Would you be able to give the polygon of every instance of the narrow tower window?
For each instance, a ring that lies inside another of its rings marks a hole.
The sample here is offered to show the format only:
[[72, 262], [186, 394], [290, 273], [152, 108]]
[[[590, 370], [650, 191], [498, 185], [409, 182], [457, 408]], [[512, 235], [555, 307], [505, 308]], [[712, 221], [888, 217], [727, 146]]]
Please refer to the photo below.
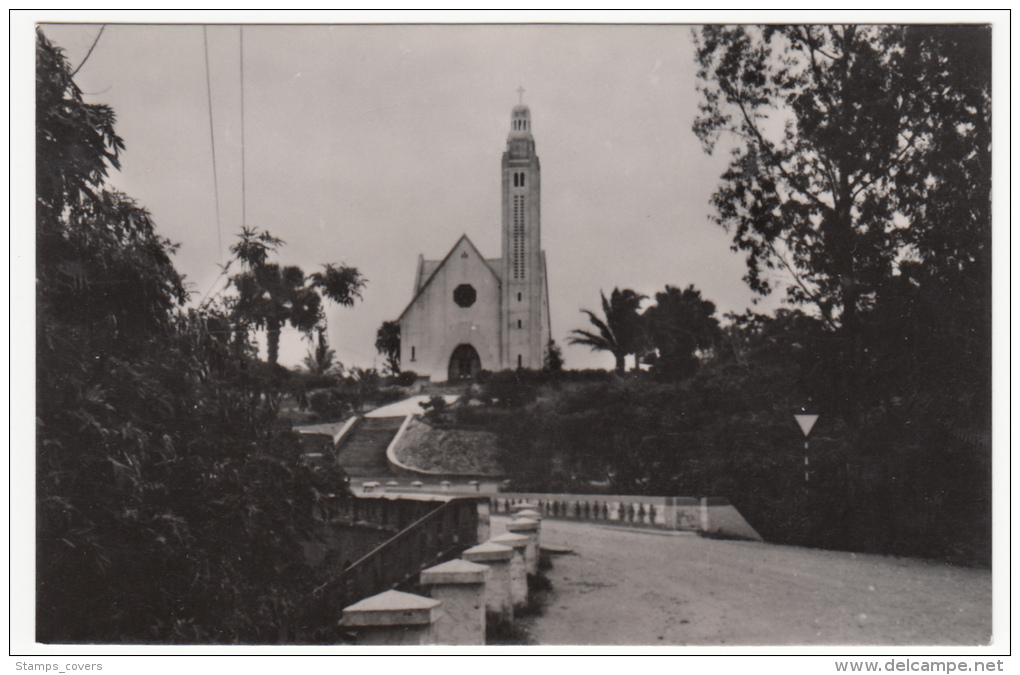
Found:
[[520, 184], [522, 188], [525, 184], [525, 175], [527, 174], [521, 173], [520, 176]]
[[520, 292], [517, 293], [517, 298], [518, 302], [522, 301], [522, 293]]
[[517, 321], [517, 328], [520, 329], [522, 328], [522, 321], [523, 320], [519, 319]]
[[522, 195], [514, 195], [513, 200], [513, 234], [512, 241], [513, 245], [512, 256], [512, 275], [514, 279], [525, 279], [525, 265], [524, 267], [525, 255], [524, 247], [525, 241], [525, 197]]
[[518, 353], [517, 363], [518, 370], [519, 369], [523, 367], [522, 362], [522, 355]]
[[411, 356], [410, 360], [413, 361], [415, 360], [415, 346], [412, 346], [411, 349]]
[[519, 186], [518, 178], [518, 174], [516, 173], [515, 172], [513, 176], [514, 186], [517, 187]]

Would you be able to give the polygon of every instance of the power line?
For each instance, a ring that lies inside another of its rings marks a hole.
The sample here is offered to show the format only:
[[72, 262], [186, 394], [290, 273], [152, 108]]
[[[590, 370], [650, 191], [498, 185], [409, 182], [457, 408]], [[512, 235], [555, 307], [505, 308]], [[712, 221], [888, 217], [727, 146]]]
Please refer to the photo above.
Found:
[[70, 74], [73, 78], [82, 67], [88, 59], [95, 47], [97, 43], [105, 28], [105, 24], [103, 24], [100, 29], [98, 33], [86, 55], [82, 61], [76, 69]]
[[218, 185], [218, 174], [216, 162], [216, 158], [211, 90], [210, 68], [209, 59], [207, 33], [207, 27], [203, 25], [203, 35], [205, 51], [205, 65], [206, 73], [211, 145], [216, 217], [218, 252], [218, 259], [222, 262], [221, 219], [220, 214]]
[[245, 160], [245, 125], [244, 84], [244, 60], [243, 37], [243, 26], [239, 26], [240, 58], [240, 78], [241, 108], [240, 112], [241, 122], [242, 180], [242, 226], [246, 228], [246, 183]]

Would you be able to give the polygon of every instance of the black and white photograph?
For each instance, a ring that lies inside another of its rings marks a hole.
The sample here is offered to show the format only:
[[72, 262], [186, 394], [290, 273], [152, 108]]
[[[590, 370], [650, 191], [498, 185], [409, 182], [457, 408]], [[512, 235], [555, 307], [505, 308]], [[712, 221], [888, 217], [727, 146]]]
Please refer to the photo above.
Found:
[[[15, 285], [36, 330], [12, 356], [12, 519], [12, 556], [11, 655], [20, 671], [55, 665], [120, 672], [117, 656], [246, 655], [692, 655], [702, 670], [756, 667], [770, 656], [784, 657], [792, 672], [1003, 671], [1009, 651], [1008, 266], [1008, 80], [997, 92], [993, 154], [993, 73], [1008, 72], [1009, 13], [688, 14], [588, 13], [466, 14], [95, 11], [22, 14], [12, 25], [12, 76], [30, 85], [19, 103], [25, 136], [12, 151], [12, 245]], [[35, 214], [34, 239], [17, 225]], [[172, 658], [158, 669], [192, 667]]]

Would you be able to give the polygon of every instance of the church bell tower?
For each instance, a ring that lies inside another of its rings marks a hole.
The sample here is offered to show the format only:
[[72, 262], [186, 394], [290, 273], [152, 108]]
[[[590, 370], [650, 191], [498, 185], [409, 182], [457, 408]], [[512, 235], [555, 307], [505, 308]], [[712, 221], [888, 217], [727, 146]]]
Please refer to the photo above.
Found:
[[541, 230], [540, 209], [541, 181], [540, 166], [532, 134], [530, 110], [522, 101], [511, 111], [511, 126], [502, 160], [502, 316], [501, 338], [503, 368], [520, 368], [539, 369], [543, 368], [544, 352], [549, 333], [544, 256], [541, 249]]

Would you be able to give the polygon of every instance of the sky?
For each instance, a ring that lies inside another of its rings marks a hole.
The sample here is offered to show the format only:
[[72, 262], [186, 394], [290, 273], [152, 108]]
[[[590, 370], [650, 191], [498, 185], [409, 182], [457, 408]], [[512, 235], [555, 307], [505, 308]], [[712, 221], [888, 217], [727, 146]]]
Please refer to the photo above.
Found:
[[[741, 280], [745, 266], [724, 230], [709, 220], [709, 202], [727, 157], [706, 155], [691, 130], [699, 102], [690, 26], [677, 25], [374, 25], [106, 25], [97, 43], [100, 24], [42, 26], [46, 36], [63, 48], [74, 69], [96, 45], [75, 78], [87, 101], [112, 105], [125, 145], [121, 171], [111, 173], [109, 182], [150, 210], [161, 234], [181, 245], [174, 262], [190, 283], [196, 301], [223, 288], [221, 270], [243, 221], [287, 241], [277, 260], [312, 272], [324, 263], [341, 262], [359, 268], [369, 281], [362, 301], [353, 308], [328, 307], [329, 340], [346, 366], [382, 366], [373, 344], [380, 323], [397, 318], [410, 300], [418, 254], [441, 259], [465, 232], [487, 257], [500, 256], [500, 162], [520, 86], [532, 113], [534, 135], [543, 171], [542, 233], [548, 263], [553, 337], [563, 349], [567, 368], [613, 367], [612, 356], [566, 344], [571, 330], [588, 327], [581, 308], [600, 309], [599, 292], [628, 287], [650, 296], [667, 285], [694, 285], [724, 313], [749, 308], [753, 295]], [[296, 365], [310, 346], [291, 328], [282, 337], [281, 363]], [[242, 33], [244, 142], [242, 148]]]

